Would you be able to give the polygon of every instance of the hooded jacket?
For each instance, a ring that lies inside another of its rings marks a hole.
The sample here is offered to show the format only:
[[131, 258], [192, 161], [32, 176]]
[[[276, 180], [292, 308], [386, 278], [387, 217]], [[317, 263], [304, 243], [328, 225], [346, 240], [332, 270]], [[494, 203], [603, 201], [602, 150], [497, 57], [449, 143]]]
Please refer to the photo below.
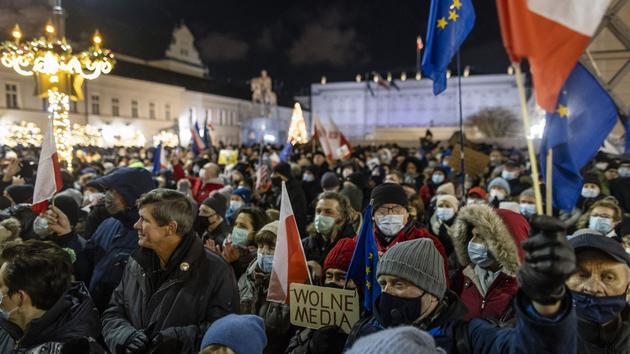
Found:
[[88, 259], [92, 260], [92, 273], [89, 285], [89, 289], [96, 305], [100, 312], [104, 311], [109, 301], [113, 291], [121, 280], [122, 274], [130, 254], [138, 247], [138, 235], [133, 225], [139, 218], [136, 200], [143, 194], [155, 188], [151, 175], [147, 170], [140, 168], [121, 168], [99, 179], [95, 182], [108, 189], [113, 189], [121, 194], [127, 206], [126, 210], [104, 220], [98, 227], [86, 245], [85, 251], [88, 255]]
[[[503, 209], [494, 209], [485, 205], [475, 205], [462, 208], [449, 232], [453, 240], [455, 251], [462, 273], [457, 277], [453, 287], [469, 310], [464, 319], [486, 317], [508, 319], [514, 315], [511, 311], [511, 302], [517, 291], [518, 287], [515, 276], [524, 253], [519, 243], [527, 238], [529, 231], [529, 225], [522, 215]], [[472, 236], [471, 231], [474, 226], [487, 247], [489, 252], [501, 266], [499, 273], [488, 287], [485, 295], [474, 265], [469, 258], [467, 247]]]
[[239, 313], [239, 302], [236, 284], [231, 268], [221, 257], [205, 249], [200, 239], [190, 232], [184, 238], [171, 256], [165, 267], [161, 268], [157, 255], [150, 249], [138, 248], [129, 259], [120, 283], [115, 290], [108, 308], [103, 314], [103, 337], [110, 350], [115, 353], [119, 347], [124, 345], [130, 336], [138, 330], [144, 330], [149, 337], [161, 333], [165, 343], [174, 344], [178, 348], [177, 353], [197, 353], [203, 336], [209, 326], [216, 320], [230, 313]]
[[25, 333], [13, 323], [0, 318], [0, 352], [8, 354], [44, 353], [57, 354], [62, 352], [94, 354], [99, 353], [105, 353], [104, 349], [97, 343], [97, 339], [100, 335], [101, 326], [98, 313], [83, 282], [75, 282], [44, 315], [30, 322]]

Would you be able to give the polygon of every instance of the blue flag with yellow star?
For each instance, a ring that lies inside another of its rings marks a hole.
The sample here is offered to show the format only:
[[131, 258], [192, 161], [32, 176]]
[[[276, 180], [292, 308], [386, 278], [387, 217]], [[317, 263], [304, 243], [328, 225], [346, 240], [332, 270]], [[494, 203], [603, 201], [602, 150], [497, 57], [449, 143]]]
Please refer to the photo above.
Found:
[[379, 257], [372, 222], [372, 203], [364, 210], [363, 219], [364, 221], [359, 234], [355, 250], [347, 272], [346, 279], [353, 279], [358, 289], [363, 283], [363, 303], [362, 307], [366, 314], [371, 314], [374, 302], [381, 292], [381, 288], [377, 281], [376, 272]]
[[455, 54], [474, 26], [475, 18], [475, 12], [471, 0], [431, 0], [428, 24], [427, 37], [425, 50], [422, 61], [422, 71], [425, 76], [430, 77], [433, 81], [433, 89], [434, 95], [437, 95], [446, 89], [447, 83], [447, 79], [446, 74], [448, 65]]
[[553, 201], [554, 207], [564, 210], [572, 210], [580, 194], [583, 183], [580, 171], [595, 155], [615, 125], [618, 115], [617, 107], [607, 92], [583, 65], [578, 62], [566, 82], [560, 94], [556, 111], [546, 115], [546, 124], [540, 147], [540, 160], [543, 178], [546, 178], [546, 161], [548, 149], [553, 149], [552, 165], [553, 169], [552, 181]]

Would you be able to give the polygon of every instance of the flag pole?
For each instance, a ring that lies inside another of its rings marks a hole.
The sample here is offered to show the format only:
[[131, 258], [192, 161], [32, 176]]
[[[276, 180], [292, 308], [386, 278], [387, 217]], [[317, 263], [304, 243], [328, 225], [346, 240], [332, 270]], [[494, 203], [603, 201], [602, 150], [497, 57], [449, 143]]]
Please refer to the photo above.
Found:
[[458, 86], [459, 123], [460, 137], [460, 174], [459, 179], [462, 195], [465, 195], [465, 173], [464, 150], [464, 142], [463, 119], [462, 99], [461, 80], [461, 72], [460, 51], [458, 50], [456, 54], [457, 58], [457, 64]]
[[551, 217], [553, 212], [552, 207], [553, 203], [552, 201], [553, 191], [552, 187], [553, 165], [553, 149], [549, 147], [546, 159], [546, 214]]
[[536, 212], [539, 216], [543, 214], [542, 199], [539, 181], [539, 175], [537, 161], [532, 140], [528, 137], [530, 129], [530, 124], [526, 104], [525, 90], [520, 63], [513, 62], [512, 65], [514, 67], [520, 102], [523, 123], [531, 167], [532, 172], [533, 186], [535, 197]]

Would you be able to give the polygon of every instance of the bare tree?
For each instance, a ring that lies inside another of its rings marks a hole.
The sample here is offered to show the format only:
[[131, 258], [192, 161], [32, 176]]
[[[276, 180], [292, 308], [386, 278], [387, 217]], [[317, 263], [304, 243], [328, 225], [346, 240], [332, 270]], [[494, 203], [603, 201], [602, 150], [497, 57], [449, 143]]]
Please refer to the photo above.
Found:
[[513, 112], [503, 107], [491, 107], [483, 109], [466, 119], [466, 125], [477, 129], [487, 138], [496, 138], [514, 136], [518, 130], [519, 120]]

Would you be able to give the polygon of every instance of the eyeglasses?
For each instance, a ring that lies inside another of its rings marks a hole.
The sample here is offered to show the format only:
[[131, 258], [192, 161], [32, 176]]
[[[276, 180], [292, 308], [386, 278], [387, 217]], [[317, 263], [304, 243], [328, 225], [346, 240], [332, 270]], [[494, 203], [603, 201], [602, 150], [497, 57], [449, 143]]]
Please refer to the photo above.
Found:
[[404, 214], [407, 210], [407, 209], [401, 206], [389, 207], [385, 207], [381, 206], [375, 211], [374, 216], [376, 217], [388, 215], [397, 215]]

